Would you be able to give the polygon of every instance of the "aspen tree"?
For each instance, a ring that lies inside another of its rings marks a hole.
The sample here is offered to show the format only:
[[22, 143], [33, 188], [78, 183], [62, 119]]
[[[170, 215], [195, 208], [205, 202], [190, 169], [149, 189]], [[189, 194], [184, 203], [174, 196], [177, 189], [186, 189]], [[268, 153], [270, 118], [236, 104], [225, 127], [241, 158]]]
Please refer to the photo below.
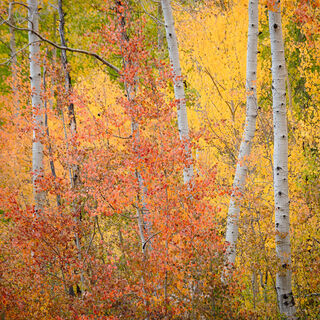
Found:
[[250, 155], [252, 143], [255, 134], [257, 113], [257, 95], [256, 90], [257, 68], [257, 54], [258, 32], [258, 0], [249, 0], [248, 15], [249, 15], [248, 28], [247, 57], [246, 86], [247, 95], [246, 108], [246, 115], [245, 126], [240, 148], [233, 185], [233, 189], [230, 201], [227, 220], [226, 240], [229, 245], [226, 252], [226, 265], [229, 266], [235, 263], [236, 253], [236, 245], [238, 237], [238, 230], [240, 207], [243, 195], [248, 167], [248, 158]]
[[33, 174], [32, 178], [34, 199], [35, 199], [35, 207], [37, 212], [43, 208], [45, 197], [45, 193], [41, 189], [41, 181], [43, 178], [43, 145], [42, 141], [44, 127], [43, 106], [41, 99], [41, 79], [40, 56], [39, 38], [33, 31], [38, 33], [39, 25], [38, 5], [37, 0], [28, 0], [28, 23], [29, 49], [30, 71], [31, 94], [32, 104], [33, 126], [32, 161], [32, 168]]
[[[183, 79], [181, 74], [181, 70], [178, 47], [178, 43], [174, 25], [174, 20], [171, 7], [170, 0], [162, 0], [161, 2], [164, 19], [165, 23], [166, 35], [170, 60], [172, 66], [175, 97], [177, 101], [178, 107], [177, 113], [178, 121], [178, 125], [179, 133], [181, 141], [185, 144], [186, 151], [189, 159], [193, 158], [188, 146], [189, 140], [189, 131], [187, 114], [185, 93]], [[188, 183], [192, 180], [193, 176], [193, 166], [189, 165], [184, 168], [183, 175], [184, 179], [184, 183]]]
[[[137, 204], [136, 208], [138, 225], [142, 251], [145, 255], [147, 240], [146, 242], [145, 232], [148, 240], [151, 232], [151, 225], [148, 221], [148, 216], [149, 212], [147, 208], [146, 199], [146, 189], [143, 177], [139, 169], [135, 169], [135, 175], [138, 181], [139, 191], [137, 197]], [[135, 102], [136, 92], [137, 76], [134, 74], [132, 79], [124, 81], [124, 85], [126, 93], [127, 98], [129, 102]], [[129, 41], [129, 37], [127, 31], [126, 11], [124, 9], [123, 12], [120, 16], [120, 28], [121, 36], [122, 40], [120, 45], [124, 47]], [[134, 138], [134, 142], [136, 145], [140, 145], [140, 136], [139, 123], [132, 116], [131, 123], [131, 134]], [[124, 70], [131, 67], [134, 63], [130, 57], [124, 54], [123, 55]], [[150, 241], [149, 248], [152, 249]], [[121, 11], [120, 6], [117, 10]], [[122, 48], [123, 53], [124, 52], [125, 48]]]
[[276, 277], [276, 286], [280, 313], [285, 315], [289, 319], [294, 319], [295, 315], [295, 305], [292, 292], [291, 275], [291, 258], [289, 212], [288, 175], [288, 138], [287, 125], [286, 102], [286, 70], [284, 48], [281, 19], [280, 0], [278, 0], [269, 12], [269, 27], [271, 43], [272, 65], [272, 82], [273, 104], [274, 147], [273, 163], [274, 187], [275, 217], [276, 245], [276, 250], [280, 265]]

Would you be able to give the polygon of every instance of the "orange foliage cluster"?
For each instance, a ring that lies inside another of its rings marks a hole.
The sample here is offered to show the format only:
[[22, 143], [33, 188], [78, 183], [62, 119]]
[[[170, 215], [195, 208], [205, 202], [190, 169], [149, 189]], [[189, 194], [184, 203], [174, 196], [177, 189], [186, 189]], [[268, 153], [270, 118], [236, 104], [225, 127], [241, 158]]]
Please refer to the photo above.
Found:
[[[51, 160], [57, 173], [55, 178], [50, 172], [48, 163], [40, 186], [47, 194], [47, 202], [40, 214], [36, 214], [32, 205], [30, 183], [25, 194], [16, 182], [0, 181], [7, 186], [1, 193], [2, 222], [4, 230], [0, 239], [0, 307], [9, 319], [175, 319], [206, 316], [222, 319], [241, 319], [236, 303], [232, 297], [238, 288], [224, 286], [220, 281], [224, 245], [217, 231], [215, 216], [219, 209], [209, 201], [218, 194], [215, 184], [215, 170], [197, 166], [197, 174], [192, 185], [184, 185], [181, 177], [183, 167], [190, 164], [176, 127], [176, 102], [167, 98], [167, 83], [171, 81], [166, 64], [152, 57], [147, 49], [140, 22], [131, 22], [128, 8], [118, 4], [117, 18], [112, 20], [101, 32], [106, 50], [127, 62], [121, 72], [120, 82], [127, 90], [127, 94], [120, 93], [114, 106], [103, 105], [98, 111], [89, 108], [91, 104], [99, 105], [99, 97], [92, 98], [83, 91], [75, 89], [70, 96], [65, 94], [62, 72], [56, 63], [47, 62], [47, 87], [43, 99], [46, 103], [50, 130], [43, 138], [47, 163]], [[32, 127], [30, 101], [20, 102], [23, 110], [18, 116], [12, 108], [5, 115], [4, 133], [19, 146], [22, 157], [30, 157], [30, 135]], [[71, 100], [77, 111], [77, 133], [71, 136], [64, 113]], [[79, 166], [79, 184], [70, 187], [69, 172], [74, 165]], [[10, 149], [8, 144], [2, 144], [2, 154]], [[129, 87], [135, 92], [128, 98]], [[144, 220], [139, 230], [138, 219]], [[28, 96], [28, 91], [24, 88], [22, 95]], [[60, 204], [56, 204], [55, 197], [60, 197]], [[146, 242], [141, 244], [141, 232]], [[27, 154], [22, 150], [28, 148]], [[23, 114], [27, 121], [23, 122]]]
[[[273, 211], [272, 160], [273, 129], [271, 103], [270, 46], [268, 30], [268, 10], [274, 8], [276, 0], [260, 1], [259, 41], [257, 82], [259, 111], [257, 132], [249, 160], [248, 180], [241, 210], [238, 254], [234, 273], [228, 284], [221, 281], [225, 252], [224, 233], [230, 193], [245, 114], [245, 66], [247, 22], [244, 18], [248, 8], [248, 0], [199, 2], [193, 12], [186, 1], [176, 12], [178, 33], [190, 128], [190, 141], [180, 141], [177, 123], [177, 103], [174, 99], [173, 84], [162, 27], [153, 25], [144, 18], [158, 12], [154, 2], [133, 3], [117, 1], [91, 0], [73, 6], [64, 4], [72, 14], [67, 16], [70, 47], [91, 45], [91, 49], [118, 67], [120, 72], [100, 70], [86, 56], [69, 56], [73, 90], [66, 90], [65, 73], [60, 61], [60, 51], [42, 45], [41, 67], [46, 76], [46, 85], [42, 84], [42, 102], [47, 105], [41, 112], [48, 120], [40, 136], [44, 146], [44, 175], [39, 184], [46, 194], [46, 202], [40, 214], [35, 213], [32, 186], [32, 133], [33, 129], [30, 82], [28, 76], [28, 59], [20, 53], [16, 70], [6, 77], [4, 93], [0, 98], [0, 315], [10, 320], [35, 319], [63, 320], [120, 319], [280, 319], [276, 305], [275, 277], [277, 261], [275, 252]], [[289, 171], [293, 272], [293, 293], [301, 320], [318, 318], [319, 286], [319, 155], [319, 118], [318, 113], [319, 61], [319, 0], [298, 0], [296, 6], [289, 0], [282, 5], [288, 76]], [[188, 186], [183, 183], [182, 169], [193, 164], [194, 178]], [[47, 1], [43, 1], [42, 26], [53, 16]], [[69, 107], [72, 102], [76, 112], [77, 131], [71, 131]], [[79, 37], [81, 25], [95, 30]], [[55, 25], [53, 35], [47, 30], [40, 30], [50, 39], [56, 37]], [[186, 143], [193, 154], [193, 161], [186, 153]], [[27, 39], [17, 37], [17, 46]], [[9, 42], [8, 29], [3, 40]], [[1, 14], [6, 16], [7, 10], [1, 7]], [[77, 183], [72, 183], [75, 171]]]

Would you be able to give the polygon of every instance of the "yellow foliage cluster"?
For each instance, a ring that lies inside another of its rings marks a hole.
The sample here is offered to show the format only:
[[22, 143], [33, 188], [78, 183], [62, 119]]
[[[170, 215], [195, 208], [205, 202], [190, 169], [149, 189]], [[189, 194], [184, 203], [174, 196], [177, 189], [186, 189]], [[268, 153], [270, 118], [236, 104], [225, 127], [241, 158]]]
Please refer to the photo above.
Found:
[[[219, 181], [223, 187], [231, 188], [237, 156], [244, 123], [246, 94], [245, 89], [247, 27], [247, 0], [234, 1], [230, 11], [224, 12], [215, 3], [195, 11], [176, 15], [182, 67], [189, 94], [194, 96], [189, 109], [190, 123], [193, 129], [197, 131], [204, 127], [210, 131], [211, 138], [201, 142], [202, 150], [197, 150], [198, 158], [209, 166], [217, 164]], [[243, 294], [243, 305], [245, 309], [255, 310], [259, 316], [271, 316], [275, 297], [274, 285], [276, 260], [275, 253], [275, 244], [272, 173], [273, 126], [272, 121], [271, 74], [270, 38], [264, 36], [259, 39], [257, 91], [260, 105], [257, 123], [257, 130], [250, 159], [250, 164], [244, 203], [241, 210], [240, 235], [238, 246], [238, 265], [243, 268], [246, 290]], [[302, 150], [303, 144], [319, 149], [319, 112], [315, 107], [307, 111], [313, 120], [309, 123], [300, 119], [296, 111], [300, 107], [289, 83], [292, 78], [289, 73], [288, 84], [288, 109], [289, 131], [291, 136], [289, 148], [289, 181], [290, 185], [292, 237], [293, 238], [294, 284], [296, 298], [304, 313], [309, 314], [311, 307], [307, 292], [316, 292], [319, 284], [315, 273], [319, 268], [319, 258], [312, 260], [319, 247], [319, 197], [311, 193], [317, 192], [314, 187], [305, 190], [302, 170], [311, 164]], [[289, 39], [287, 50], [291, 52], [296, 49], [300, 51], [301, 62], [295, 71], [300, 77], [305, 79], [305, 91], [316, 104], [319, 100], [319, 75], [317, 69], [311, 71], [311, 66], [319, 56], [320, 43], [315, 43], [312, 48], [304, 42], [300, 44]], [[296, 9], [292, 1], [286, 1], [283, 5], [283, 22], [284, 38], [291, 39], [288, 30]], [[268, 30], [268, 12], [262, 2], [260, 7], [260, 30]], [[217, 204], [222, 207], [221, 218], [224, 222], [228, 208], [228, 196], [224, 202]], [[301, 266], [309, 264], [311, 268], [307, 271]]]

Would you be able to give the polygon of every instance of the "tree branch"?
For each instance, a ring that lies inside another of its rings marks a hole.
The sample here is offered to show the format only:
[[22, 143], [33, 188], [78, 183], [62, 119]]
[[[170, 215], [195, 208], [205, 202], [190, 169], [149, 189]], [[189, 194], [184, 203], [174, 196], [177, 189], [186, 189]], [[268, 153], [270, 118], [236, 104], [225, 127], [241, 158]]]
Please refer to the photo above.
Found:
[[115, 66], [100, 56], [96, 53], [90, 51], [62, 46], [57, 44], [50, 40], [45, 38], [37, 32], [31, 29], [18, 27], [12, 24], [6, 20], [1, 16], [0, 17], [4, 23], [13, 28], [16, 30], [21, 31], [32, 32], [41, 40], [49, 44], [58, 49], [78, 53], [80, 53], [94, 57], [105, 65], [107, 66], [119, 74], [120, 74], [120, 69]]
[[0, 66], [3, 65], [7, 64], [14, 59], [17, 55], [19, 53], [22, 51], [26, 50], [29, 46], [29, 45], [39, 42], [41, 42], [41, 40], [37, 40], [39, 41], [35, 41], [30, 43], [17, 51], [12, 55], [11, 56], [11, 57], [2, 62], [0, 62]]
[[161, 231], [160, 231], [156, 233], [151, 236], [143, 243], [142, 248], [145, 249], [146, 244], [154, 237], [157, 235], [161, 233]]

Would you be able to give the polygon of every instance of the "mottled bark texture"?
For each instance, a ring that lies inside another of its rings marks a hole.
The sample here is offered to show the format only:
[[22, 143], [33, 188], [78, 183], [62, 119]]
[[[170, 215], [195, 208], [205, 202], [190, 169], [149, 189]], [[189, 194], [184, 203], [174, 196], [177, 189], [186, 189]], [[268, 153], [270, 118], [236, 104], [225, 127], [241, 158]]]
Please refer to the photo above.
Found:
[[[162, 0], [161, 2], [165, 24], [166, 34], [166, 39], [167, 39], [169, 55], [173, 73], [174, 91], [178, 106], [177, 114], [178, 118], [178, 126], [180, 138], [183, 143], [184, 143], [187, 155], [190, 160], [192, 160], [192, 156], [188, 146], [189, 142], [189, 131], [187, 115], [186, 102], [183, 79], [181, 73], [181, 71], [179, 55], [177, 38], [174, 25], [174, 22], [170, 0]], [[193, 175], [193, 165], [186, 165], [183, 172], [184, 179], [184, 183], [188, 183], [192, 181]]]
[[39, 26], [38, 4], [36, 0], [28, 0], [28, 29], [33, 30], [28, 32], [29, 42], [30, 77], [32, 106], [33, 124], [32, 162], [32, 168], [33, 176], [32, 174], [33, 191], [35, 202], [35, 208], [37, 213], [43, 208], [45, 197], [45, 193], [42, 189], [41, 184], [43, 177], [43, 145], [42, 141], [44, 132], [44, 119], [43, 104], [41, 98], [41, 78], [40, 55], [39, 39], [32, 31], [38, 32]]
[[291, 277], [291, 255], [290, 240], [289, 207], [288, 180], [288, 136], [287, 125], [286, 102], [286, 70], [283, 38], [281, 20], [280, 1], [277, 1], [273, 9], [269, 11], [269, 26], [271, 42], [272, 66], [272, 82], [273, 104], [274, 145], [274, 166], [273, 170], [274, 178], [275, 225], [276, 235], [276, 250], [279, 263], [276, 279], [276, 287], [280, 312], [289, 319], [293, 319], [295, 315], [295, 305], [292, 292]]
[[229, 245], [226, 252], [226, 267], [229, 267], [235, 263], [236, 253], [236, 246], [238, 235], [239, 216], [241, 203], [243, 196], [248, 168], [248, 159], [250, 155], [252, 143], [255, 134], [257, 113], [258, 108], [257, 101], [256, 85], [257, 73], [257, 55], [258, 33], [258, 0], [249, 0], [248, 15], [249, 16], [248, 27], [247, 58], [246, 87], [247, 96], [246, 109], [246, 115], [245, 126], [240, 148], [233, 185], [233, 189], [230, 202], [228, 213], [226, 235], [226, 241]]

